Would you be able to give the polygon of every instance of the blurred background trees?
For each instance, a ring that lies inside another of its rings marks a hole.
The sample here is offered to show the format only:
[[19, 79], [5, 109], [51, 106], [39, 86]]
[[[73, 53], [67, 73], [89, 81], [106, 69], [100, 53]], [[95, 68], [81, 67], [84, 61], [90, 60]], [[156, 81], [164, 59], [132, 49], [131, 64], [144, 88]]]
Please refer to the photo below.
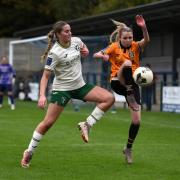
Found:
[[27, 1], [21, 0], [0, 0], [0, 11], [1, 9], [0, 18], [0, 37], [13, 37], [13, 32], [45, 25], [51, 24], [60, 19], [66, 20], [70, 20], [99, 14], [119, 9], [127, 8], [152, 2], [159, 1], [157, 0], [133, 0], [135, 1], [127, 0], [70, 0], [25, 0]]

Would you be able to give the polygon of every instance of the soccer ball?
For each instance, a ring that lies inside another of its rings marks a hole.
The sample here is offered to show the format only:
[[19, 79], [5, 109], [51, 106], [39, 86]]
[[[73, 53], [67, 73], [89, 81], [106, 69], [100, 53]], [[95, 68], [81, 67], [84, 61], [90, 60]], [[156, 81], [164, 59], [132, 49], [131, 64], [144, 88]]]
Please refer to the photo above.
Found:
[[136, 84], [138, 84], [140, 86], [147, 86], [151, 84], [153, 80], [153, 72], [147, 67], [140, 67], [136, 69], [133, 74], [133, 78]]

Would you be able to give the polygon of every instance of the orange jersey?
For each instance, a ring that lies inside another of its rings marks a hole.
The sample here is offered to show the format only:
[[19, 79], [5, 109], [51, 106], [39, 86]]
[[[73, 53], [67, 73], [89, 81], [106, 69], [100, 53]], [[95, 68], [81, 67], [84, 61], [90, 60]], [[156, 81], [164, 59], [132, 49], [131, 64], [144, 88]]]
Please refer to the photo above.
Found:
[[103, 51], [104, 53], [109, 55], [109, 60], [111, 63], [111, 79], [117, 76], [117, 71], [118, 73], [119, 69], [126, 59], [127, 60], [131, 60], [132, 64], [132, 69], [133, 73], [139, 66], [139, 64], [140, 48], [138, 42], [133, 41], [131, 47], [124, 52], [124, 50], [119, 44], [119, 42], [115, 42], [110, 45], [104, 50]]

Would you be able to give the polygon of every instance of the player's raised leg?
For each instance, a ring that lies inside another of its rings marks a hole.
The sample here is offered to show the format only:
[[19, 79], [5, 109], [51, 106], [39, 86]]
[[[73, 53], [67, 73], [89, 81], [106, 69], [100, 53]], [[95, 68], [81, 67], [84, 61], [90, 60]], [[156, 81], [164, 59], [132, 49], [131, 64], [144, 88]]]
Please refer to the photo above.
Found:
[[85, 122], [80, 122], [78, 125], [79, 128], [81, 132], [82, 139], [87, 143], [89, 140], [89, 132], [91, 127], [102, 118], [105, 112], [113, 105], [115, 100], [113, 94], [106, 90], [100, 87], [96, 86], [85, 96], [84, 100], [92, 102], [97, 102], [97, 105], [93, 111], [87, 118]]

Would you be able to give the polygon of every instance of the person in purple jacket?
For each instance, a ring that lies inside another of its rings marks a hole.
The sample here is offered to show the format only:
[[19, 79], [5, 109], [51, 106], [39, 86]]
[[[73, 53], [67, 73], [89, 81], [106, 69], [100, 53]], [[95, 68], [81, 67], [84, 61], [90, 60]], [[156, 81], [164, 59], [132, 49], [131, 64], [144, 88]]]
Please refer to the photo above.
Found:
[[16, 75], [15, 71], [11, 65], [10, 65], [6, 56], [2, 56], [1, 58], [0, 65], [0, 108], [2, 108], [3, 100], [3, 95], [4, 95], [6, 91], [11, 104], [11, 110], [14, 110], [15, 108], [15, 104], [13, 94], [13, 82]]

